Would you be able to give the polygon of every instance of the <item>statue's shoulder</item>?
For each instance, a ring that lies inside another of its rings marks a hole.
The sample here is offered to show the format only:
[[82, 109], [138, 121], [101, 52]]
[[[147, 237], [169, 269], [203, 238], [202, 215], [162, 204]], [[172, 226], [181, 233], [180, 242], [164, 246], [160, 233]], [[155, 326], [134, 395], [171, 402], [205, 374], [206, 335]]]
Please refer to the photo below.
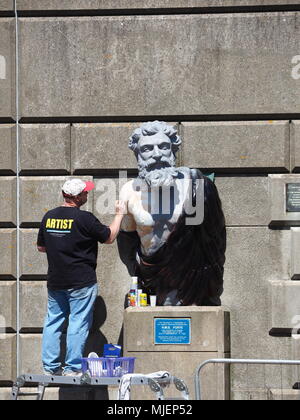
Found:
[[133, 179], [128, 181], [122, 186], [122, 190], [126, 190], [133, 189], [133, 183], [136, 181]]
[[133, 188], [134, 180], [131, 180], [127, 182], [121, 187], [120, 194], [120, 199], [124, 201], [128, 201], [129, 197], [131, 196], [134, 191], [134, 186]]
[[177, 168], [176, 168], [178, 172], [180, 177], [184, 178], [193, 179], [199, 179], [203, 178], [203, 176], [202, 172], [198, 169], [191, 168], [185, 167], [179, 167]]

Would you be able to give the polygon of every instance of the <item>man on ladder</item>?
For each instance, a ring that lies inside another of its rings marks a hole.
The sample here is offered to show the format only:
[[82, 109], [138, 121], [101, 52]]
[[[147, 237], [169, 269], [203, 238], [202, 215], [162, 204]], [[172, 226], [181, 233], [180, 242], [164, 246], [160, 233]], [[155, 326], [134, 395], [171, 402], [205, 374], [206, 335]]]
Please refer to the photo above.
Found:
[[[39, 251], [47, 254], [49, 267], [47, 279], [48, 295], [48, 311], [44, 326], [42, 356], [44, 374], [51, 375], [77, 376], [81, 375], [81, 362], [85, 345], [92, 322], [94, 304], [97, 296], [97, 283], [96, 272], [98, 249], [98, 243], [112, 244], [119, 232], [124, 213], [124, 206], [122, 202], [116, 202], [116, 215], [112, 223], [109, 227], [102, 224], [92, 213], [80, 210], [81, 206], [87, 202], [88, 193], [94, 189], [94, 184], [77, 179], [71, 179], [66, 182], [62, 189], [64, 200], [63, 205], [47, 212], [42, 221], [38, 236], [37, 246]], [[64, 370], [62, 371], [60, 344], [64, 324], [67, 319], [69, 323], [67, 333], [67, 350]]]

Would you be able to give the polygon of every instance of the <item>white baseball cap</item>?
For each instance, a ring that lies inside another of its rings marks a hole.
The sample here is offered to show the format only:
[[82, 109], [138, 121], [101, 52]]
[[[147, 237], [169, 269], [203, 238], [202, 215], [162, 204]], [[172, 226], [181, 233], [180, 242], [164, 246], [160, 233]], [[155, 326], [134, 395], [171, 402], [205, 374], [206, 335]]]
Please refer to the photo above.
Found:
[[89, 181], [83, 181], [80, 179], [72, 179], [67, 181], [66, 181], [62, 188], [62, 190], [66, 195], [73, 196], [71, 197], [77, 196], [83, 192], [84, 191], [88, 191], [88, 192], [94, 189], [95, 188], [95, 184], [93, 182]]

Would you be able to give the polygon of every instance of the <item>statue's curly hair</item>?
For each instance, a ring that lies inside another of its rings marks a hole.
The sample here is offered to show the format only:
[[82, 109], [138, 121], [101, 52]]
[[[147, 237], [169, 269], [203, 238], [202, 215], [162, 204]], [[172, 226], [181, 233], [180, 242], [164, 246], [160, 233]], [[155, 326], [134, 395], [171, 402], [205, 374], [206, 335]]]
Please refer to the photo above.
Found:
[[178, 151], [180, 146], [182, 142], [180, 136], [176, 133], [178, 133], [176, 128], [167, 124], [167, 123], [160, 121], [155, 121], [153, 122], [149, 122], [145, 123], [140, 127], [135, 130], [132, 135], [129, 139], [129, 143], [128, 147], [137, 155], [137, 145], [139, 141], [141, 136], [149, 136], [154, 135], [159, 132], [162, 132], [169, 137], [172, 143], [172, 148], [174, 155]]

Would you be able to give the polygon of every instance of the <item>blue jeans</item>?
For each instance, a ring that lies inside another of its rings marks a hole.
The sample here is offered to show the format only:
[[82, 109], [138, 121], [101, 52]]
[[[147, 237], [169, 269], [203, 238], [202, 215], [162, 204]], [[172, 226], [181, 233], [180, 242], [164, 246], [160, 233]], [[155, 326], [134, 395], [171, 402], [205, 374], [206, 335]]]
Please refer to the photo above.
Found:
[[81, 360], [93, 319], [93, 308], [97, 296], [98, 288], [97, 284], [86, 288], [54, 291], [48, 290], [48, 313], [45, 322], [43, 335], [42, 358], [44, 370], [54, 373], [61, 368], [61, 345], [60, 343], [63, 330], [63, 326], [66, 319], [69, 319], [69, 324], [67, 332], [67, 347], [64, 371], [72, 371], [76, 372], [81, 370]]

